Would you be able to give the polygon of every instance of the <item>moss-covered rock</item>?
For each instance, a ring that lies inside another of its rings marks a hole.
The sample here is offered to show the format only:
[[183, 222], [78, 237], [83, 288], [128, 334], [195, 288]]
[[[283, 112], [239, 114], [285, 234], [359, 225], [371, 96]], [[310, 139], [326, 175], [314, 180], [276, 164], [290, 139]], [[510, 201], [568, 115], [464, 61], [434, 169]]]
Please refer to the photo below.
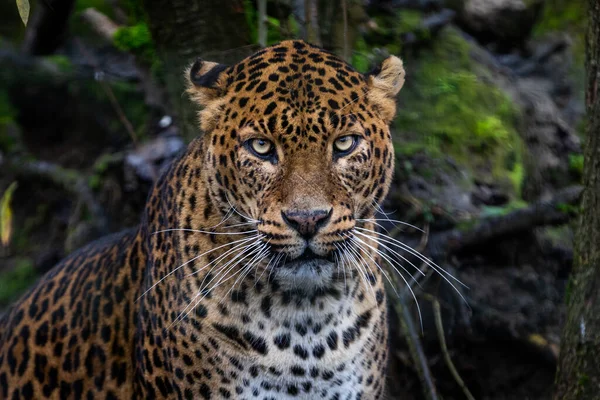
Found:
[[395, 137], [395, 146], [398, 156], [403, 157], [422, 151], [434, 157], [450, 156], [467, 169], [476, 179], [484, 181], [502, 181], [518, 190], [522, 173], [519, 136], [517, 132], [518, 114], [507, 95], [494, 85], [481, 67], [475, 65], [470, 56], [470, 44], [454, 29], [450, 27], [443, 30], [430, 47], [422, 50], [417, 57], [406, 57], [407, 83], [400, 95], [401, 104], [395, 126], [400, 133]]

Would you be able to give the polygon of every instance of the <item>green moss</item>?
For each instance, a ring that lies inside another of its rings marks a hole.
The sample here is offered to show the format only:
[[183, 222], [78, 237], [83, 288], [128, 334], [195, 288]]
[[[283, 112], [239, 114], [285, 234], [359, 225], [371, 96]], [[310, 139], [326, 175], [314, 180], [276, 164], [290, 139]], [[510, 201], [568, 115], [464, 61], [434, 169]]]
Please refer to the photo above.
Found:
[[587, 28], [588, 15], [586, 1], [582, 0], [548, 0], [544, 2], [544, 9], [541, 17], [534, 28], [533, 33], [534, 38], [540, 38], [552, 33], [560, 32], [562, 34], [567, 33], [571, 40], [570, 50], [573, 60], [570, 70], [570, 76], [574, 83], [576, 88], [578, 97], [583, 101], [585, 94], [585, 71], [584, 67], [585, 57], [585, 39]]
[[28, 258], [19, 258], [14, 262], [14, 267], [0, 273], [0, 305], [8, 305], [27, 289], [37, 278], [37, 274], [34, 267], [32, 260]]
[[106, 15], [111, 18], [114, 16], [113, 8], [110, 2], [105, 0], [77, 0], [75, 3], [75, 12], [78, 13], [88, 8], [93, 8]]
[[482, 207], [482, 211], [481, 212], [480, 217], [487, 217], [485, 218], [503, 216], [508, 214], [514, 211], [527, 207], [527, 202], [520, 200], [516, 200], [512, 201], [505, 205], [500, 207], [496, 206], [486, 206]]
[[580, 206], [566, 203], [558, 203], [556, 206], [557, 210], [574, 216], [580, 214], [581, 208], [580, 210]]
[[97, 190], [101, 188], [103, 181], [104, 177], [110, 166], [122, 161], [122, 155], [118, 153], [112, 153], [108, 154], [104, 154], [97, 159], [92, 168], [92, 172], [88, 180], [88, 184], [93, 190]]
[[578, 384], [580, 387], [584, 387], [588, 385], [590, 381], [590, 379], [588, 375], [583, 373], [582, 372], [579, 376], [578, 380]]
[[114, 46], [123, 51], [130, 52], [139, 56], [145, 61], [151, 64], [157, 57], [149, 28], [145, 22], [141, 22], [136, 25], [118, 28], [113, 37]]
[[68, 57], [61, 55], [53, 55], [43, 58], [47, 61], [55, 65], [59, 70], [61, 72], [67, 73], [72, 71], [73, 69], [73, 65], [71, 61]]
[[399, 13], [397, 29], [398, 29], [398, 33], [402, 33], [415, 32], [420, 29], [423, 18], [422, 12], [415, 10], [405, 9], [400, 13]]
[[577, 154], [571, 153], [573, 154], [569, 154], [569, 167], [570, 171], [580, 177], [583, 175], [584, 160], [584, 156], [581, 154]]
[[146, 16], [145, 12], [143, 8], [143, 2], [139, 0], [120, 0], [119, 3], [127, 15], [131, 26], [141, 22], [146, 21]]
[[517, 193], [523, 176], [523, 169], [521, 163], [520, 140], [516, 129], [518, 115], [510, 99], [477, 70], [469, 55], [470, 45], [453, 28], [446, 28], [430, 48], [420, 52], [418, 60], [407, 62], [407, 84], [400, 95], [401, 103], [395, 127], [404, 134], [396, 140], [395, 147], [403, 155], [418, 151], [424, 151], [433, 156], [449, 155], [468, 168], [475, 174], [484, 171], [513, 185]]
[[555, 31], [579, 31], [584, 32], [585, 23], [587, 16], [585, 2], [580, 0], [551, 0], [544, 3], [544, 9], [541, 18], [534, 28], [534, 36], [538, 36]]
[[380, 15], [374, 15], [373, 20], [377, 26], [365, 38], [367, 43], [371, 46], [385, 48], [389, 54], [399, 54], [402, 48], [402, 41], [406, 34], [410, 33], [416, 35], [418, 39], [424, 39], [430, 37], [430, 32], [422, 28], [422, 22], [424, 15], [421, 11], [405, 9], [401, 13], [393, 14], [388, 13]]

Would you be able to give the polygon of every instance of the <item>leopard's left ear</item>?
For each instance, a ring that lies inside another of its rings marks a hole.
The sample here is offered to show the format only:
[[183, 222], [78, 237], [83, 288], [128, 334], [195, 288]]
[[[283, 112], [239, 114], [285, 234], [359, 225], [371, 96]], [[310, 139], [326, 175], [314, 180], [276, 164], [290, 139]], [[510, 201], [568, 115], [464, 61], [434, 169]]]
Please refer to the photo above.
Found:
[[395, 56], [389, 56], [374, 70], [366, 75], [369, 88], [368, 98], [371, 103], [375, 105], [384, 120], [389, 123], [394, 118], [396, 111], [396, 104], [395, 97], [404, 85], [405, 77], [405, 72], [402, 60]]
[[225, 91], [227, 70], [228, 66], [218, 63], [205, 61], [198, 59], [186, 70], [187, 84], [187, 91], [193, 101], [203, 107], [207, 106], [215, 99], [223, 95]]

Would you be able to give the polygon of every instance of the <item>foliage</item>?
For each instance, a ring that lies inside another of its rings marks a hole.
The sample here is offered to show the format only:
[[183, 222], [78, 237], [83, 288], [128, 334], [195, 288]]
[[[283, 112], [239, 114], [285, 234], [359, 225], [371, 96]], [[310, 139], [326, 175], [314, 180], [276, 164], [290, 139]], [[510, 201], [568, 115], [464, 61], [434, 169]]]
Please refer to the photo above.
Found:
[[9, 245], [12, 234], [13, 226], [13, 213], [11, 204], [13, 195], [17, 187], [17, 182], [13, 182], [7, 189], [4, 193], [0, 199], [0, 241], [5, 248]]
[[351, 63], [357, 71], [364, 73], [369, 70], [372, 62], [372, 55], [370, 54], [370, 50], [364, 38], [360, 37], [356, 42], [352, 56]]
[[[251, 38], [251, 43], [258, 44], [258, 12], [254, 5], [254, 2], [250, 0], [244, 0], [244, 12], [249, 29]], [[273, 17], [267, 16], [267, 46], [275, 44], [283, 39], [281, 36], [280, 31], [281, 24], [279, 20]]]
[[16, 4], [19, 12], [19, 14], [24, 25], [27, 26], [28, 20], [29, 19], [30, 7], [29, 0], [16, 0]]
[[14, 300], [34, 282], [37, 276], [32, 260], [28, 258], [17, 258], [14, 263], [14, 267], [8, 270], [3, 271], [0, 275], [0, 305], [6, 305]]

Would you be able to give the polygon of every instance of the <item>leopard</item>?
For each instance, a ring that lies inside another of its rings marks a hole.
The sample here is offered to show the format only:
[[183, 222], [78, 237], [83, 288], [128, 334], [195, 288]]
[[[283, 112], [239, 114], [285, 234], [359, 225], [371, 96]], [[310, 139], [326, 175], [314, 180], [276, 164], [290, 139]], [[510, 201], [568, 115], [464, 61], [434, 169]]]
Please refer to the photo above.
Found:
[[93, 242], [68, 256], [43, 277], [5, 313], [0, 321], [0, 399], [312, 399], [351, 400], [384, 398], [388, 348], [387, 301], [381, 256], [372, 234], [376, 229], [374, 215], [390, 189], [394, 166], [394, 151], [390, 126], [396, 113], [396, 98], [406, 79], [402, 60], [391, 54], [368, 73], [361, 73], [333, 53], [299, 40], [288, 40], [262, 49], [232, 66], [198, 59], [186, 70], [187, 92], [198, 110], [198, 134], [155, 183], [148, 196], [139, 226]]

